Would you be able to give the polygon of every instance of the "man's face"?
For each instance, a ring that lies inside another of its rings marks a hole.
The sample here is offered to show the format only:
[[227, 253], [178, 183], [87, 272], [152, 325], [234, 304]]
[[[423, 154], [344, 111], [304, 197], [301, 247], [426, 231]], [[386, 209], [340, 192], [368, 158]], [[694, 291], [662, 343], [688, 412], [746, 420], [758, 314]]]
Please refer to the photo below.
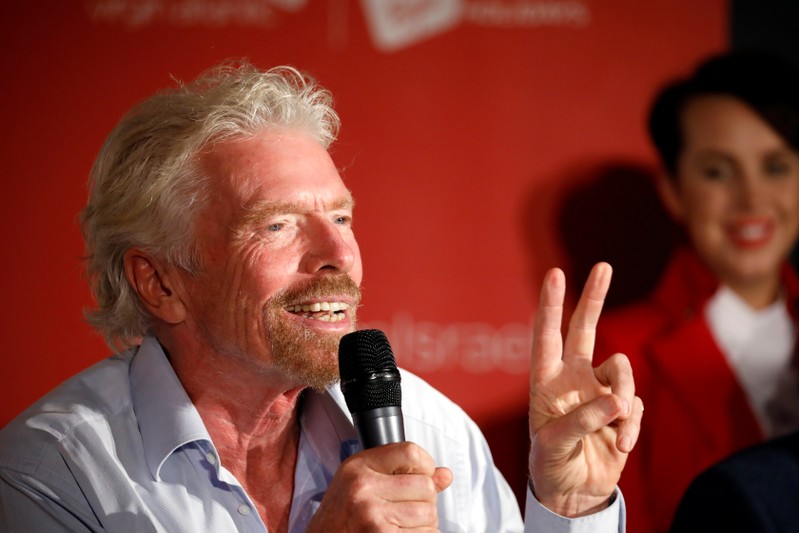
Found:
[[363, 267], [352, 227], [353, 200], [326, 150], [310, 136], [293, 130], [264, 130], [252, 138], [233, 140], [214, 145], [201, 156], [202, 169], [209, 177], [210, 202], [198, 213], [196, 232], [201, 258], [201, 274], [187, 279], [188, 326], [193, 327], [207, 347], [263, 373], [285, 379], [290, 386], [324, 387], [338, 378], [337, 350], [339, 338], [355, 328], [355, 309], [359, 301]]

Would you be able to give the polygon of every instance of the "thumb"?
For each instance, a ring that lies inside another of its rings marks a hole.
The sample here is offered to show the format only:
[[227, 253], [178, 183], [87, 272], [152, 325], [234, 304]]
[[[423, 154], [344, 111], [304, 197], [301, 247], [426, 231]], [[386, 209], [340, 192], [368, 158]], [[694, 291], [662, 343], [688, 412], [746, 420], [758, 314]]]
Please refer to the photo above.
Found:
[[608, 394], [596, 398], [578, 407], [566, 414], [550, 422], [547, 429], [549, 442], [559, 442], [563, 447], [563, 454], [571, 454], [574, 447], [586, 436], [603, 428], [627, 412], [626, 401], [615, 394]]
[[448, 488], [451, 484], [453, 482], [454, 476], [450, 469], [445, 467], [436, 467], [435, 471], [433, 475], [433, 480], [436, 488], [436, 492], [439, 493]]

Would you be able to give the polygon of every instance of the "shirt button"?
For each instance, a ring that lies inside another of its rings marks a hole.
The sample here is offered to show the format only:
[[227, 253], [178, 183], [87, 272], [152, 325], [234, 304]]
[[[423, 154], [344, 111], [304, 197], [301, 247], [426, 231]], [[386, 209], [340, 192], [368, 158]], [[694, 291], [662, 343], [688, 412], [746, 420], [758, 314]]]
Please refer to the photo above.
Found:
[[238, 511], [240, 515], [246, 516], [250, 515], [251, 511], [250, 507], [246, 504], [242, 504], [238, 507]]
[[216, 458], [214, 454], [209, 452], [209, 453], [206, 454], [206, 458], [208, 462], [212, 465], [216, 465]]

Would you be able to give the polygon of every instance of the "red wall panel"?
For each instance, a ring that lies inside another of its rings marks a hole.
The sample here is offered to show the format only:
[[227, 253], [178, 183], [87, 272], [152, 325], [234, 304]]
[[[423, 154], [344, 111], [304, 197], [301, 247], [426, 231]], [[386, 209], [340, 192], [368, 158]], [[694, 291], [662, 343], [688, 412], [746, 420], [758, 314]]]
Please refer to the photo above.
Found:
[[[90, 301], [81, 272], [82, 245], [75, 215], [85, 202], [87, 173], [104, 137], [126, 108], [176, 79], [190, 79], [214, 63], [229, 57], [247, 57], [260, 66], [293, 64], [312, 73], [334, 92], [344, 128], [333, 154], [357, 200], [356, 227], [366, 267], [362, 316], [365, 324], [385, 328], [401, 364], [423, 375], [471, 413], [494, 440], [502, 440], [505, 422], [524, 414], [527, 387], [526, 364], [539, 281], [547, 267], [558, 265], [578, 274], [572, 251], [580, 248], [580, 233], [564, 246], [565, 230], [592, 227], [600, 236], [585, 234], [594, 256], [580, 260], [603, 259], [602, 221], [595, 208], [572, 210], [564, 221], [564, 207], [574, 190], [587, 191], [609, 169], [640, 169], [641, 186], [618, 187], [606, 198], [597, 188], [584, 205], [642, 206], [647, 170], [654, 162], [642, 124], [651, 94], [664, 80], [688, 70], [701, 56], [726, 48], [728, 8], [726, 1], [550, 0], [147, 0], [87, 0], [79, 2], [15, 2], [0, 6], [2, 160], [4, 166], [2, 211], [3, 255], [1, 271], [3, 367], [0, 377], [0, 426], [67, 376], [107, 355], [108, 349], [81, 319], [81, 311]], [[634, 269], [619, 273], [631, 279], [639, 275]]]

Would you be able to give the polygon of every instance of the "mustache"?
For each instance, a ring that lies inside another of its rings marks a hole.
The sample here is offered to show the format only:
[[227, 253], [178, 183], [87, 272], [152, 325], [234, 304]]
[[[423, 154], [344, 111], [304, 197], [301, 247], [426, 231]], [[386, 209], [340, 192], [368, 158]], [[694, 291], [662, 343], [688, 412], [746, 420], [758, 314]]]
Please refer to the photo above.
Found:
[[282, 308], [291, 305], [303, 303], [312, 300], [322, 300], [337, 297], [345, 296], [354, 300], [354, 305], [358, 305], [361, 299], [361, 290], [353, 280], [346, 274], [332, 274], [294, 283], [282, 289], [270, 299], [271, 307], [278, 307]]

